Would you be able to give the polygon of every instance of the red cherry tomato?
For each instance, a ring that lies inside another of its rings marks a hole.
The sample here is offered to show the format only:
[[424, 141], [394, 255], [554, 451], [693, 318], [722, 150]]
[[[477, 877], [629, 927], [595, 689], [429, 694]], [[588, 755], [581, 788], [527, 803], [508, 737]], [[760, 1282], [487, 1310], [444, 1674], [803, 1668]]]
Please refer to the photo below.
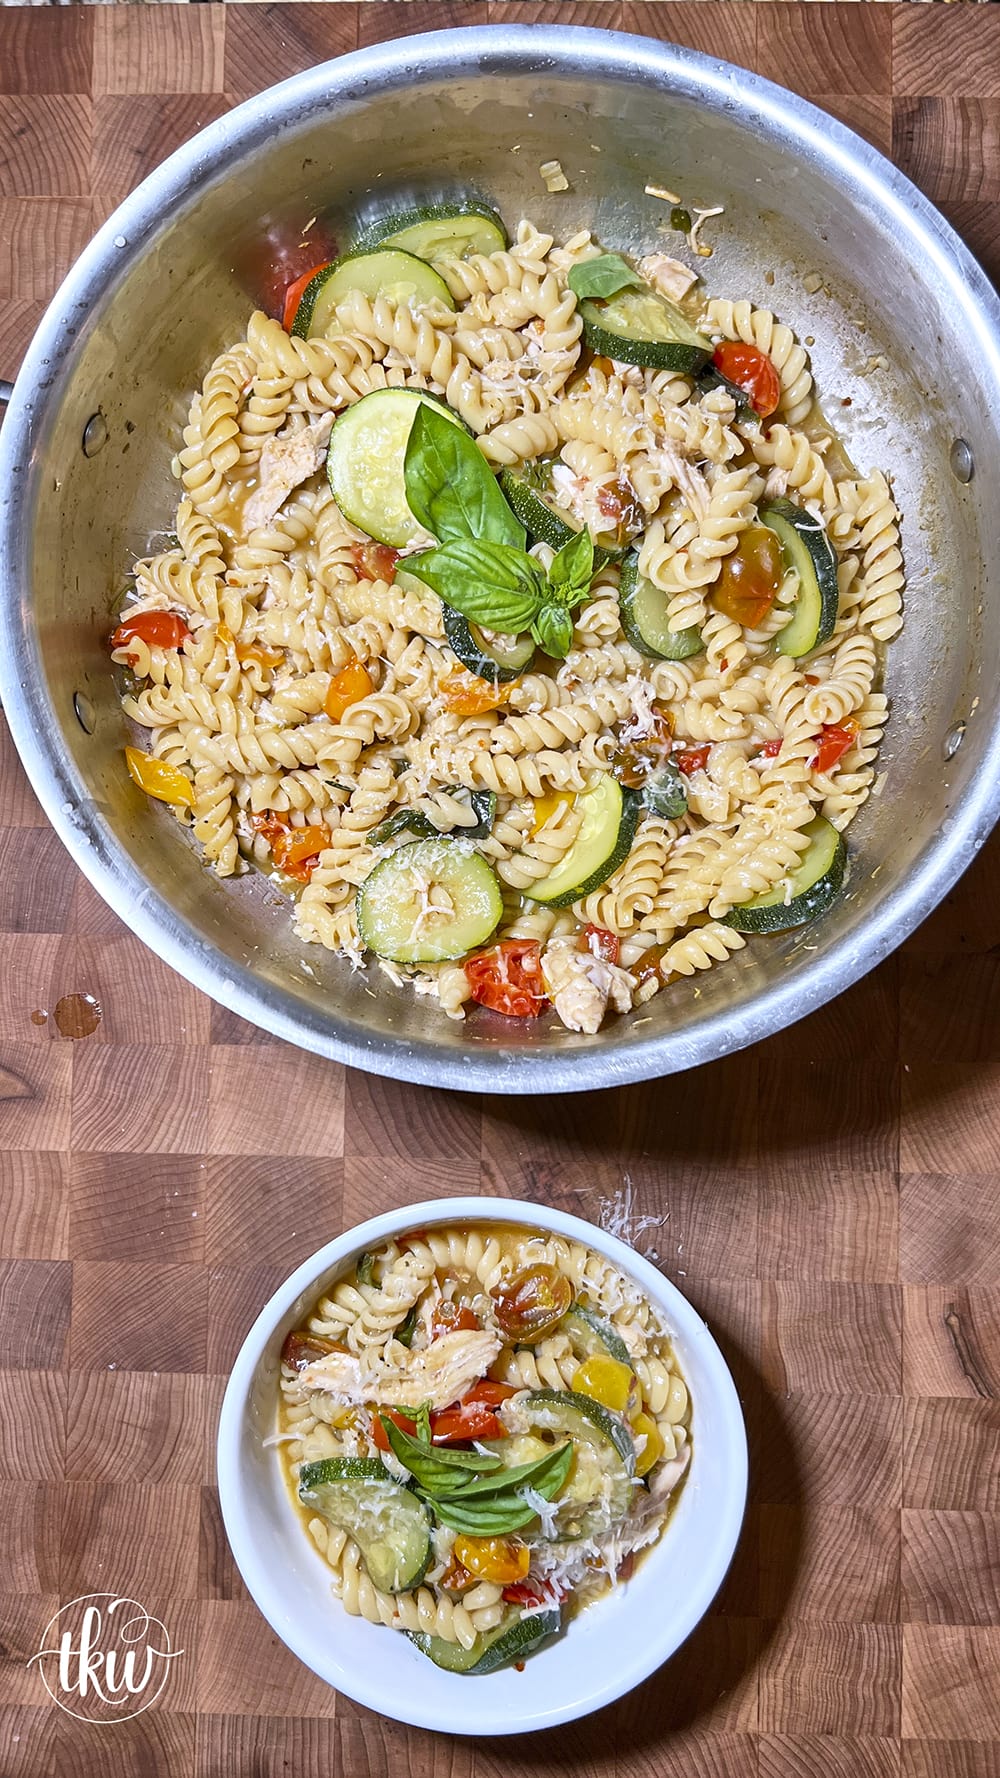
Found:
[[682, 775], [690, 777], [696, 772], [705, 768], [710, 750], [709, 744], [697, 747], [686, 749], [674, 756], [677, 766]]
[[276, 866], [294, 880], [305, 883], [309, 881], [319, 855], [330, 843], [330, 830], [324, 825], [293, 827], [286, 817], [272, 811], [251, 816], [251, 824], [270, 846]]
[[777, 410], [781, 395], [780, 378], [771, 359], [756, 346], [732, 341], [721, 341], [714, 351], [713, 362], [718, 371], [747, 395], [756, 413], [762, 418], [767, 418]]
[[354, 565], [361, 578], [375, 581], [380, 579], [390, 584], [394, 581], [399, 552], [386, 545], [373, 542], [354, 542], [351, 547], [351, 554]]
[[302, 295], [315, 274], [324, 269], [329, 262], [322, 261], [303, 272], [290, 283], [285, 291], [282, 322], [285, 331], [290, 333]]
[[821, 730], [818, 747], [811, 763], [814, 769], [821, 774], [829, 773], [854, 744], [858, 731], [858, 724], [849, 720], [842, 725], [827, 725]]
[[297, 1371], [301, 1370], [308, 1364], [333, 1352], [347, 1350], [343, 1346], [323, 1336], [297, 1329], [287, 1336], [282, 1348], [281, 1361]]
[[780, 544], [776, 534], [763, 525], [751, 525], [741, 535], [736, 549], [723, 560], [719, 576], [712, 593], [712, 602], [719, 611], [745, 627], [756, 628], [764, 621], [773, 606], [784, 576], [784, 565]]
[[507, 1016], [532, 1017], [539, 1015], [548, 1004], [541, 969], [541, 945], [535, 940], [505, 940], [487, 950], [469, 958], [464, 965], [473, 1000]]
[[437, 1445], [500, 1438], [506, 1436], [506, 1430], [492, 1409], [486, 1404], [466, 1400], [451, 1408], [432, 1414], [431, 1419], [432, 1443]]
[[456, 1302], [443, 1300], [434, 1309], [431, 1320], [430, 1331], [432, 1342], [446, 1333], [465, 1330], [479, 1330], [480, 1320], [471, 1309]]
[[620, 951], [620, 942], [618, 936], [609, 930], [589, 923], [580, 935], [580, 950], [612, 965], [618, 965]]
[[525, 1269], [503, 1286], [491, 1292], [496, 1308], [496, 1319], [504, 1336], [512, 1343], [531, 1344], [552, 1328], [570, 1308], [573, 1297], [572, 1285], [567, 1277], [552, 1265], [538, 1264]]
[[763, 756], [770, 759], [775, 758], [780, 754], [783, 743], [781, 737], [776, 737], [768, 740], [762, 745], [761, 752]]
[[381, 1407], [372, 1414], [372, 1439], [377, 1449], [387, 1452], [391, 1449], [387, 1435], [382, 1424], [381, 1415], [383, 1415], [401, 1430], [412, 1436], [416, 1433], [416, 1421], [394, 1409]]
[[191, 633], [188, 627], [178, 615], [167, 611], [146, 611], [124, 619], [110, 636], [110, 646], [113, 651], [122, 649], [135, 637], [149, 645], [170, 648], [179, 648]]
[[530, 1578], [504, 1587], [502, 1595], [504, 1602], [532, 1607], [543, 1605], [553, 1607], [557, 1606], [565, 1595], [566, 1590], [556, 1582]]

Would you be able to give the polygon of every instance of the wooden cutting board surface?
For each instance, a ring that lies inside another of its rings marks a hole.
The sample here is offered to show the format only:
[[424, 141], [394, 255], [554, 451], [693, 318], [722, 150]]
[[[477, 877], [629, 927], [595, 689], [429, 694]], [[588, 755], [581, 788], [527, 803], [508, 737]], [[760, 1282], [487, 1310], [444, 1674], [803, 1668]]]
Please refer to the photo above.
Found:
[[[351, 1074], [269, 1039], [203, 998], [144, 951], [68, 864], [5, 741], [0, 766], [0, 1539], [0, 1774], [10, 1778], [355, 1778], [526, 1778], [571, 1770], [592, 1778], [996, 1778], [1000, 1765], [1000, 936], [997, 843], [903, 950], [851, 992], [792, 1031], [693, 1074], [583, 1099], [479, 1101]], [[224, 1379], [241, 1338], [271, 1289], [307, 1253], [340, 1228], [404, 1200], [465, 1190], [532, 1196], [593, 1218], [630, 1179], [637, 1211], [669, 1216], [657, 1238], [663, 1268], [704, 1312], [734, 1365], [753, 1446], [751, 1505], [735, 1568], [709, 1616], [673, 1662], [617, 1707], [571, 1728], [485, 1747], [406, 1730], [338, 1698], [284, 1651], [245, 1593], [226, 1549], [213, 1485], [212, 1440]], [[798, 87], [889, 152], [948, 213], [995, 275], [1000, 267], [1000, 7], [786, 5], [382, 3], [0, 9], [0, 375], [11, 376], [47, 297], [105, 213], [181, 140], [262, 85], [379, 37], [496, 18], [600, 23], [691, 44]], [[125, 1724], [95, 1728], [56, 1709], [28, 1660], [58, 1602], [110, 1587], [140, 1598], [184, 1650], [155, 1706]], [[74, 1037], [82, 1007], [58, 1001], [88, 994], [103, 1010], [91, 1035]]]

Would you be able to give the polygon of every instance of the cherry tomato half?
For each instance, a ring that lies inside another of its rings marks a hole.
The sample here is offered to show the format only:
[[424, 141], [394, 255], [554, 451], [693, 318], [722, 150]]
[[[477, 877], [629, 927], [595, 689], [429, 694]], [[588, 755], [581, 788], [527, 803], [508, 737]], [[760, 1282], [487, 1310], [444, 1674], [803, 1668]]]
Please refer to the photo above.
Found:
[[308, 1364], [333, 1352], [347, 1349], [332, 1340], [308, 1331], [296, 1330], [287, 1336], [282, 1348], [281, 1361], [297, 1371], [301, 1370]]
[[366, 667], [355, 657], [331, 678], [324, 704], [324, 711], [333, 723], [340, 722], [348, 709], [371, 694], [374, 689], [374, 682]]
[[524, 1344], [532, 1344], [550, 1330], [570, 1308], [573, 1298], [572, 1286], [568, 1278], [551, 1265], [537, 1264], [524, 1269], [503, 1286], [491, 1292], [495, 1305], [497, 1322], [508, 1341]]
[[308, 285], [316, 274], [327, 266], [328, 261], [322, 261], [303, 272], [287, 286], [284, 298], [282, 325], [286, 332], [291, 332], [300, 301]]
[[500, 1536], [482, 1537], [460, 1534], [455, 1538], [454, 1557], [469, 1571], [480, 1579], [503, 1586], [516, 1584], [526, 1578], [530, 1565], [530, 1549], [519, 1538]]
[[400, 553], [386, 545], [374, 542], [358, 542], [352, 543], [351, 552], [354, 565], [361, 578], [374, 581], [381, 580], [391, 584], [394, 579]]
[[761, 749], [761, 754], [768, 759], [776, 758], [780, 754], [783, 743], [782, 737], [774, 737], [765, 742]]
[[747, 628], [757, 628], [770, 613], [784, 577], [784, 565], [780, 543], [774, 532], [764, 525], [751, 525], [741, 535], [736, 549], [723, 560], [719, 576], [712, 593], [712, 602], [720, 612]]
[[672, 743], [672, 719], [670, 714], [660, 703], [654, 703], [651, 710], [652, 727], [649, 733], [628, 741], [613, 753], [611, 762], [615, 773], [621, 783], [630, 788], [640, 788], [661, 770], [669, 756]]
[[842, 725], [827, 725], [821, 730], [817, 750], [811, 763], [814, 769], [821, 774], [829, 773], [854, 744], [858, 733], [858, 724], [849, 720]]
[[589, 923], [580, 935], [579, 947], [581, 951], [588, 952], [595, 957], [612, 965], [618, 965], [620, 950], [619, 936], [609, 930]]
[[696, 772], [705, 769], [710, 751], [710, 745], [705, 745], [686, 749], [675, 755], [675, 762], [682, 775], [690, 777]]
[[500, 1438], [506, 1436], [506, 1429], [491, 1407], [485, 1403], [465, 1400], [455, 1406], [432, 1414], [431, 1419], [432, 1443], [438, 1445]]
[[463, 670], [451, 674], [439, 684], [438, 693], [446, 709], [455, 714], [466, 716], [477, 715], [501, 708], [508, 702], [509, 688], [503, 685], [495, 686]]
[[469, 1307], [452, 1301], [443, 1300], [436, 1305], [431, 1317], [430, 1332], [432, 1342], [448, 1332], [478, 1330], [480, 1326], [479, 1318]]
[[504, 941], [468, 959], [464, 965], [473, 1000], [506, 1016], [533, 1017], [544, 1011], [548, 1003], [541, 970], [541, 946], [537, 940], [518, 940]]
[[771, 359], [756, 346], [737, 341], [721, 341], [713, 353], [713, 363], [718, 371], [747, 395], [756, 413], [762, 418], [767, 418], [775, 412], [780, 402], [781, 392], [780, 378]]
[[123, 649], [134, 637], [149, 645], [170, 648], [179, 648], [191, 633], [185, 622], [176, 614], [166, 611], [146, 611], [124, 619], [111, 635], [110, 644], [112, 651]]
[[287, 817], [272, 811], [251, 816], [251, 824], [270, 847], [276, 866], [296, 881], [308, 882], [318, 860], [318, 855], [329, 845], [331, 837], [330, 830], [323, 824], [304, 827], [293, 827]]

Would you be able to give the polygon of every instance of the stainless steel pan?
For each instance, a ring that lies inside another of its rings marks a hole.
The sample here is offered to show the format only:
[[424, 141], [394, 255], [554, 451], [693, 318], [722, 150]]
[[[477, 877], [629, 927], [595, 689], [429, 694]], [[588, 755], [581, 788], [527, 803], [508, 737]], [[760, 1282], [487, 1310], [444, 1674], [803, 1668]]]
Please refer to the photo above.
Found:
[[[1000, 553], [1000, 508], [991, 485], [1000, 453], [1000, 303], [970, 255], [932, 206], [870, 146], [801, 100], [726, 64], [633, 37], [568, 27], [498, 27], [447, 32], [392, 42], [317, 68], [252, 100], [197, 136], [150, 177], [106, 224], [60, 289], [27, 356], [0, 437], [0, 686], [7, 718], [38, 795], [75, 861], [124, 920], [165, 960], [214, 997], [290, 1041], [366, 1069], [443, 1086], [525, 1092], [608, 1086], [689, 1067], [749, 1043], [806, 1014], [874, 967], [937, 902], [980, 846], [1000, 810], [999, 608], [993, 582]], [[559, 231], [590, 223], [608, 243], [647, 246], [666, 213], [644, 185], [666, 184], [698, 204], [724, 203], [706, 273], [717, 293], [767, 298], [812, 344], [815, 371], [859, 463], [890, 469], [903, 510], [909, 585], [907, 628], [890, 653], [893, 720], [884, 749], [885, 787], [853, 825], [850, 892], [817, 928], [761, 942], [694, 985], [680, 984], [596, 1038], [480, 1017], [456, 1027], [416, 998], [296, 941], [269, 885], [253, 877], [225, 885], [205, 870], [171, 818], [132, 787], [122, 768], [123, 729], [104, 648], [110, 602], [127, 560], [168, 527], [177, 492], [167, 467], [191, 392], [215, 351], [242, 332], [252, 301], [239, 268], [267, 225], [294, 229], [316, 212], [364, 216], [399, 196], [453, 190], [457, 183], [485, 189], [511, 219], [525, 212]], [[551, 157], [561, 160], [572, 189], [549, 196], [537, 168]], [[808, 273], [823, 279], [815, 296], [802, 288]]]

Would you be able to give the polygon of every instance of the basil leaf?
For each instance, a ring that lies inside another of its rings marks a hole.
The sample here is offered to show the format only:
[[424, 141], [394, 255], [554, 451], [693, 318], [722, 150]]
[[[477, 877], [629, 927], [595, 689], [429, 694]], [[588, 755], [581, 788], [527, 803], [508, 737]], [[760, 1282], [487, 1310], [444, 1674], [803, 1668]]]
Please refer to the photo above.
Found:
[[470, 794], [470, 805], [477, 818], [476, 826], [463, 829], [461, 834], [468, 839], [486, 838], [492, 829], [496, 814], [497, 796], [493, 791], [477, 791]]
[[674, 819], [685, 813], [688, 806], [687, 786], [675, 762], [671, 759], [664, 762], [646, 781], [642, 788], [640, 798], [642, 805], [652, 813], [670, 819]]
[[468, 621], [505, 633], [518, 633], [529, 627], [542, 603], [545, 583], [540, 566], [522, 550], [507, 544], [454, 538], [437, 549], [429, 549], [407, 560], [407, 571], [426, 583]]
[[[411, 1346], [418, 1320], [418, 1308], [415, 1304], [411, 1309], [403, 1322], [393, 1336], [397, 1342], [407, 1348]], [[429, 1420], [426, 1402], [418, 1412], [417, 1423], [418, 1435], [422, 1434], [423, 1421], [426, 1421], [428, 1433], [427, 1441], [429, 1445]], [[427, 825], [435, 832], [431, 823]]]
[[548, 604], [543, 606], [531, 627], [533, 637], [546, 654], [555, 659], [565, 659], [572, 644], [573, 624], [570, 612], [564, 604]]
[[[429, 1492], [458, 1490], [468, 1476], [503, 1467], [500, 1457], [474, 1452], [460, 1452], [434, 1447], [397, 1426], [389, 1416], [381, 1412], [379, 1417], [391, 1449], [399, 1461], [415, 1478], [420, 1486]], [[427, 1411], [425, 1403], [421, 1410], [404, 1409], [396, 1410], [417, 1418], [418, 1422]]]
[[519, 1498], [481, 1504], [475, 1507], [465, 1508], [460, 1499], [443, 1501], [435, 1497], [421, 1496], [441, 1523], [458, 1532], [476, 1536], [496, 1536], [509, 1534], [525, 1528], [537, 1517], [535, 1511]]
[[548, 570], [549, 586], [565, 598], [565, 592], [584, 594], [589, 590], [594, 571], [594, 546], [588, 531], [584, 528], [561, 547], [554, 557]]
[[528, 1486], [533, 1487], [547, 1499], [551, 1499], [563, 1485], [567, 1477], [573, 1456], [573, 1443], [569, 1441], [529, 1463], [493, 1472], [463, 1485], [460, 1492], [460, 1498], [463, 1509], [479, 1499], [492, 1499]]
[[496, 479], [474, 439], [430, 405], [421, 402], [409, 434], [404, 459], [404, 479], [407, 503], [415, 518], [442, 543], [471, 538], [523, 548], [526, 532], [505, 500]]
[[[396, 811], [374, 829], [368, 836], [366, 843], [370, 846], [378, 846], [386, 843], [400, 833], [406, 831], [421, 837], [435, 837], [437, 830], [427, 816], [419, 811], [411, 809], [401, 809]], [[362, 1280], [359, 1266], [359, 1281], [370, 1282], [367, 1278]]]
[[610, 298], [620, 291], [630, 287], [644, 288], [644, 281], [620, 255], [611, 253], [592, 258], [572, 267], [568, 275], [568, 285], [578, 298]]

